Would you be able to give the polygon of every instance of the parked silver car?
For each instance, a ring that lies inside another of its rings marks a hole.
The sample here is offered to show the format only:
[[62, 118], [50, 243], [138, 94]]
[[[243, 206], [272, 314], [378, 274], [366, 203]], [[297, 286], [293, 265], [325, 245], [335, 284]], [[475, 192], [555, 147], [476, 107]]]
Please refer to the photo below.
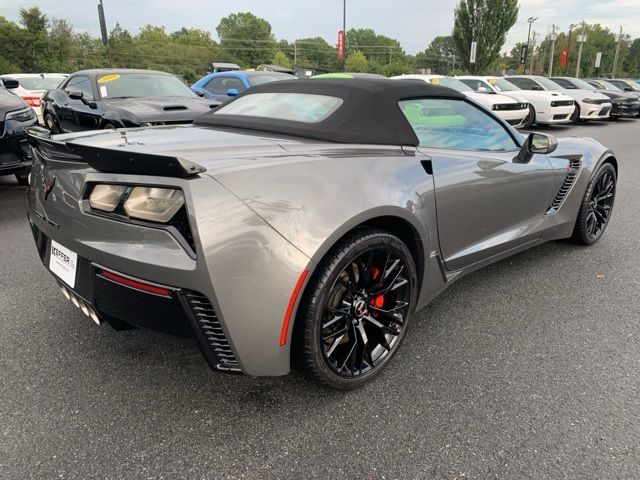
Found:
[[353, 389], [376, 377], [397, 352], [414, 313], [464, 274], [546, 241], [568, 238], [579, 244], [592, 244], [601, 237], [611, 216], [616, 190], [617, 162], [611, 150], [588, 138], [557, 139], [540, 133], [524, 137], [497, 116], [471, 102], [461, 93], [421, 82], [380, 79], [313, 79], [258, 85], [198, 120], [195, 126], [166, 126], [52, 136], [36, 127], [29, 133], [36, 158], [27, 197], [29, 218], [40, 257], [60, 285], [64, 295], [97, 323], [107, 322], [117, 329], [146, 327], [193, 338], [212, 369], [259, 375], [284, 375], [293, 366], [334, 388]]

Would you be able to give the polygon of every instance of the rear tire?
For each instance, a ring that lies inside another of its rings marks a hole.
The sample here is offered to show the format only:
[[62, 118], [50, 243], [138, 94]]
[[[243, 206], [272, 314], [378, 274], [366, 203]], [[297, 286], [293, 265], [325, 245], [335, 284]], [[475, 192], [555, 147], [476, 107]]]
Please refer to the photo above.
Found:
[[611, 217], [615, 200], [617, 177], [615, 169], [612, 164], [606, 163], [599, 167], [589, 183], [584, 195], [571, 239], [572, 242], [583, 245], [591, 245], [595, 243], [602, 237]]
[[407, 246], [397, 237], [384, 231], [367, 229], [357, 231], [340, 241], [321, 261], [309, 283], [301, 300], [293, 332], [292, 357], [294, 368], [310, 378], [333, 388], [347, 390], [358, 388], [376, 378], [396, 353], [405, 335], [416, 304], [417, 292], [417, 275], [414, 260]]

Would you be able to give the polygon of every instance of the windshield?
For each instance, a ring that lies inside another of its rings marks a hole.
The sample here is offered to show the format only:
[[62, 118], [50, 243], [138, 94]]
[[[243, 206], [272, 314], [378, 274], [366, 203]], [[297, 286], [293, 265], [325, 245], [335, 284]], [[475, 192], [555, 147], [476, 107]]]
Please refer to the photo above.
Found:
[[499, 91], [504, 92], [521, 90], [520, 88], [508, 81], [504, 79], [500, 78], [488, 78], [488, 82], [492, 85]]
[[544, 89], [549, 90], [563, 90], [563, 87], [562, 87], [558, 84], [544, 77], [535, 77], [535, 81], [536, 81], [541, 85], [542, 85]]
[[66, 77], [63, 76], [51, 77], [48, 76], [43, 78], [38, 76], [39, 77], [16, 78], [20, 85], [22, 87], [27, 90], [48, 90], [57, 88], [58, 86]]
[[282, 74], [265, 74], [263, 75], [253, 75], [248, 77], [248, 80], [251, 86], [255, 86], [283, 80], [297, 79], [298, 78], [292, 75]]
[[429, 81], [435, 85], [446, 87], [456, 90], [460, 92], [470, 92], [474, 90], [459, 80], [453, 78], [445, 77], [434, 77]]
[[344, 102], [341, 98], [323, 95], [296, 93], [286, 93], [258, 93], [246, 95], [219, 108], [212, 114], [217, 115], [235, 115], [267, 118], [306, 123], [314, 123], [322, 121], [332, 114]]
[[97, 78], [97, 84], [102, 98], [156, 97], [197, 97], [196, 94], [176, 77], [171, 75], [155, 74], [113, 73], [115, 74], [106, 74]]
[[596, 90], [596, 88], [583, 80], [575, 78], [571, 79], [571, 83], [575, 85], [578, 89], [592, 90]]
[[622, 91], [621, 89], [611, 83], [606, 81], [602, 81], [602, 83], [603, 87], [607, 90], [614, 91]]

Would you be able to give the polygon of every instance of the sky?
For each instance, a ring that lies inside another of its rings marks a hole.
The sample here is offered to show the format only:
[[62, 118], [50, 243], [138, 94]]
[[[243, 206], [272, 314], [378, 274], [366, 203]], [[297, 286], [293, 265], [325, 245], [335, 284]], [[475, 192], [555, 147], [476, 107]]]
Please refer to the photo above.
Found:
[[[104, 0], [108, 28], [110, 29], [118, 22], [133, 33], [146, 24], [164, 25], [169, 32], [184, 27], [195, 27], [209, 30], [216, 39], [215, 29], [220, 19], [230, 13], [248, 11], [268, 20], [276, 38], [289, 40], [319, 36], [325, 38], [331, 45], [335, 44], [337, 32], [342, 26], [342, 0], [116, 0]], [[407, 53], [414, 54], [425, 49], [434, 37], [452, 33], [453, 13], [457, 0], [347, 0], [347, 28], [372, 28], [378, 33], [398, 39]], [[579, 22], [600, 23], [617, 32], [620, 27], [633, 38], [640, 37], [640, 0], [520, 0], [519, 19], [509, 33], [503, 51], [509, 51], [515, 43], [527, 40], [528, 17], [539, 17], [533, 29], [545, 37], [553, 24], [566, 32], [570, 24]], [[0, 16], [17, 21], [19, 7], [39, 6], [50, 18], [65, 18], [73, 24], [74, 28], [99, 35], [96, 0], [0, 0]]]

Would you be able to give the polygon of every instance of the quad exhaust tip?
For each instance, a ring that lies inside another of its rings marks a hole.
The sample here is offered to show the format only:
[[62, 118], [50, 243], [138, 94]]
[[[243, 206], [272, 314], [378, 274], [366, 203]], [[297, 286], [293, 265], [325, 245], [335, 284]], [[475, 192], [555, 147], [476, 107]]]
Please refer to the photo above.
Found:
[[79, 298], [72, 292], [65, 287], [61, 285], [61, 289], [63, 294], [73, 305], [81, 310], [84, 315], [92, 319], [97, 325], [101, 325], [103, 322], [92, 308]]

